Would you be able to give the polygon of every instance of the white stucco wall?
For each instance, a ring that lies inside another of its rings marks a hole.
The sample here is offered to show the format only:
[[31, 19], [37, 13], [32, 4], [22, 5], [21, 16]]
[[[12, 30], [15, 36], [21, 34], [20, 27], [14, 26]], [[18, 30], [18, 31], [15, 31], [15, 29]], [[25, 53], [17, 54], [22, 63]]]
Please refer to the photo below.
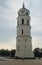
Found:
[[[16, 56], [19, 57], [23, 57], [21, 58], [26, 57], [33, 57], [32, 48], [32, 44], [31, 31], [30, 21], [30, 17], [29, 14], [30, 14], [29, 10], [23, 8], [19, 10], [17, 20], [17, 32], [16, 45]], [[22, 24], [22, 19], [24, 19], [24, 24]], [[27, 20], [29, 20], [29, 25], [27, 24]], [[21, 11], [24, 11], [24, 13], [21, 13]], [[26, 15], [26, 12], [28, 12], [28, 15]], [[23, 35], [22, 32], [22, 28], [23, 30]]]

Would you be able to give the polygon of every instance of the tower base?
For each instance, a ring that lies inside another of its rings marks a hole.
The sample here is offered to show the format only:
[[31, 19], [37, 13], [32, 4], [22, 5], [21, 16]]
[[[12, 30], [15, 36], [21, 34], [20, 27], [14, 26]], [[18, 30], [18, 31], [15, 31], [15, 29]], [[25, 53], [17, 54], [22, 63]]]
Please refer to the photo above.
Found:
[[16, 56], [15, 54], [15, 59], [35, 59], [34, 54], [33, 56], [33, 52], [31, 56]]
[[25, 57], [23, 58], [19, 57], [15, 57], [15, 59], [37, 59], [34, 57]]
[[27, 59], [31, 58], [34, 58], [33, 52], [30, 53], [30, 51], [28, 54], [24, 53], [25, 54], [21, 53], [20, 54], [16, 53], [15, 56], [17, 58], [26, 58], [24, 59], [29, 58]]

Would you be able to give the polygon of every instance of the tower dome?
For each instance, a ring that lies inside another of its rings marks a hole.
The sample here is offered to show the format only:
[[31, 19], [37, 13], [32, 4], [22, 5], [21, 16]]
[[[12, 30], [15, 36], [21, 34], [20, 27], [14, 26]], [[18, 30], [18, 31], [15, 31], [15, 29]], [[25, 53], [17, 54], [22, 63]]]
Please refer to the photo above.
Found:
[[27, 9], [25, 7], [24, 2], [22, 8], [18, 11], [18, 15], [30, 15], [30, 11]]

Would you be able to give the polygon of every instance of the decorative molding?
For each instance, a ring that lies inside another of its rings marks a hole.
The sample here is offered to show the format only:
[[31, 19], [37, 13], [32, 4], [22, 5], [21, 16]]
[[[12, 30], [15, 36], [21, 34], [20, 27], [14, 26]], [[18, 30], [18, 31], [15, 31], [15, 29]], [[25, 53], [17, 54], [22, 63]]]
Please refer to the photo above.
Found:
[[19, 37], [28, 37], [32, 39], [32, 37], [27, 35], [20, 35], [15, 38], [17, 39]]
[[30, 27], [31, 29], [31, 26], [27, 24], [19, 24], [19, 26], [17, 24], [17, 28], [16, 26], [17, 29], [20, 25], [23, 26], [25, 25]]

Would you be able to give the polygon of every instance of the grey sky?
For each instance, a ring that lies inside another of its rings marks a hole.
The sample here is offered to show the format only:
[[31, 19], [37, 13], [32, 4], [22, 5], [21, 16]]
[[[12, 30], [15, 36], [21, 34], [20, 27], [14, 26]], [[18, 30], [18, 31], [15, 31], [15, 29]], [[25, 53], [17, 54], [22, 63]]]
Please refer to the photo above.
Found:
[[[31, 27], [32, 33], [32, 40], [33, 48], [38, 47], [42, 47], [42, 0], [17, 0], [19, 1], [15, 0], [0, 0], [0, 48], [7, 48], [12, 49], [10, 48], [15, 48], [16, 41], [15, 43], [16, 37], [16, 29], [17, 21], [16, 23], [17, 20], [16, 19], [18, 15], [17, 14], [18, 10], [22, 7], [23, 1], [25, 3], [25, 7], [30, 10], [31, 22], [32, 29]], [[9, 45], [9, 47], [5, 47], [8, 46]], [[38, 40], [39, 40], [39, 41], [38, 42]]]

